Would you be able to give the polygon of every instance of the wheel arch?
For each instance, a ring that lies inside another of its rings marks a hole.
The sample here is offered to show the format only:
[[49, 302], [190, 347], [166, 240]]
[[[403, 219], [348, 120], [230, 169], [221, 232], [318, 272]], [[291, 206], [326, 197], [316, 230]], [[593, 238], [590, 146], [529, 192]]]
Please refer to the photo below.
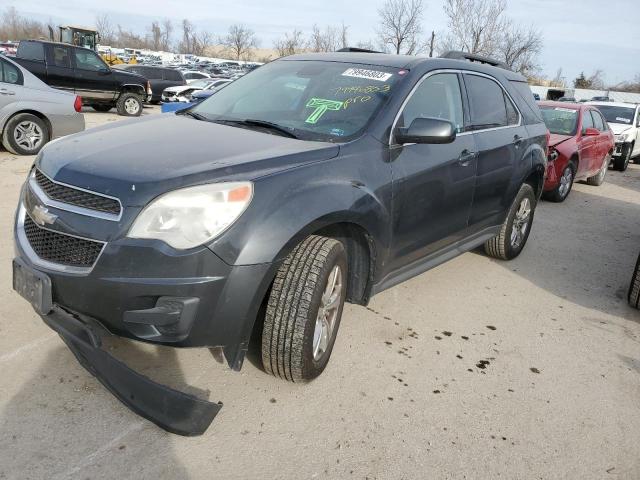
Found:
[[14, 112], [8, 116], [1, 126], [0, 133], [4, 133], [6, 126], [9, 122], [12, 119], [16, 116], [22, 114], [31, 114], [41, 119], [45, 124], [48, 130], [49, 136], [51, 138], [53, 134], [53, 128], [52, 124], [50, 120], [46, 115], [39, 111], [32, 109], [26, 108]]

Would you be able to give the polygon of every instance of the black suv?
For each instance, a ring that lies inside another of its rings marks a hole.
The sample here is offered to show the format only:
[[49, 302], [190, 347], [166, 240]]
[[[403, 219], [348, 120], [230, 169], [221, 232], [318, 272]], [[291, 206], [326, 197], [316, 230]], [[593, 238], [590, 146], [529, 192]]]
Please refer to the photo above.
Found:
[[466, 61], [366, 53], [300, 54], [277, 60], [232, 83], [207, 100], [182, 113], [149, 116], [132, 123], [95, 128], [43, 148], [23, 188], [15, 225], [14, 289], [28, 299], [47, 324], [59, 333], [80, 361], [129, 407], [170, 431], [183, 434], [203, 433], [221, 406], [156, 384], [131, 370], [99, 347], [103, 333], [177, 347], [217, 347], [233, 370], [240, 370], [253, 331], [258, 336], [265, 371], [296, 383], [311, 380], [326, 368], [334, 343], [345, 301], [365, 306], [374, 295], [482, 244], [489, 256], [507, 260], [517, 257], [526, 243], [542, 188], [546, 161], [547, 130], [524, 77], [505, 69]]
[[108, 111], [115, 107], [119, 115], [130, 116], [140, 116], [143, 110], [143, 104], [151, 95], [151, 88], [146, 78], [136, 74], [110, 68], [97, 53], [92, 50], [62, 43], [31, 40], [20, 41], [16, 57], [13, 59], [50, 86], [59, 89], [72, 92], [82, 97], [83, 104], [88, 105], [98, 111]]

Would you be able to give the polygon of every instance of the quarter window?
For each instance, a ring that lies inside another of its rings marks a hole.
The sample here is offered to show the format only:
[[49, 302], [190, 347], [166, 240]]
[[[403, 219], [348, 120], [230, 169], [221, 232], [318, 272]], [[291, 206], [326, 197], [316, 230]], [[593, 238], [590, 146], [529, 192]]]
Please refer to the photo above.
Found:
[[[500, 127], [518, 123], [518, 115], [515, 107], [505, 95], [501, 86], [495, 81], [486, 77], [475, 75], [466, 74], [465, 78], [471, 109], [472, 124], [471, 128], [475, 130]], [[508, 112], [507, 103], [505, 100], [509, 100], [511, 112]]]
[[515, 106], [507, 94], [503, 92], [505, 104], [506, 105], [507, 117], [508, 125], [517, 125], [519, 122], [519, 115], [517, 110]]
[[409, 126], [417, 118], [435, 118], [447, 120], [453, 123], [459, 133], [463, 130], [464, 122], [461, 91], [457, 73], [442, 73], [427, 77], [416, 89], [405, 106], [397, 126]]
[[595, 124], [594, 126], [593, 120], [589, 111], [584, 111], [583, 113], [582, 128], [582, 133], [584, 133], [585, 132], [587, 128], [595, 128]]

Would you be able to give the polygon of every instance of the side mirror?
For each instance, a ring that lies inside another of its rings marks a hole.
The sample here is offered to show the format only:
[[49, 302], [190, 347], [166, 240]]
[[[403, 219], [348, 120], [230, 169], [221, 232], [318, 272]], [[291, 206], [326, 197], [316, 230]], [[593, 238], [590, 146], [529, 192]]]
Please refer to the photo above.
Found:
[[583, 133], [584, 136], [596, 136], [600, 135], [600, 131], [594, 128], [589, 127], [585, 129], [585, 130]]
[[452, 143], [456, 137], [456, 128], [450, 121], [434, 118], [417, 118], [412, 121], [409, 127], [404, 127], [398, 128], [395, 134], [395, 139], [397, 143], [402, 144], [412, 143], [423, 144], [443, 144]]

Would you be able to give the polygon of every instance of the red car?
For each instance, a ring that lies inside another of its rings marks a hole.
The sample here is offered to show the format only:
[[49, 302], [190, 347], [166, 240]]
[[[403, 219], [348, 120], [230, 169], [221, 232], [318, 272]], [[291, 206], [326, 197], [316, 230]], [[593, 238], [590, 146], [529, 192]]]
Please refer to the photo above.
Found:
[[613, 134], [600, 112], [594, 106], [562, 102], [543, 101], [539, 103], [545, 123], [550, 133], [548, 162], [544, 187], [544, 198], [557, 202], [563, 202], [570, 193], [574, 180], [586, 180], [589, 185], [601, 185], [604, 181], [615, 143]]

